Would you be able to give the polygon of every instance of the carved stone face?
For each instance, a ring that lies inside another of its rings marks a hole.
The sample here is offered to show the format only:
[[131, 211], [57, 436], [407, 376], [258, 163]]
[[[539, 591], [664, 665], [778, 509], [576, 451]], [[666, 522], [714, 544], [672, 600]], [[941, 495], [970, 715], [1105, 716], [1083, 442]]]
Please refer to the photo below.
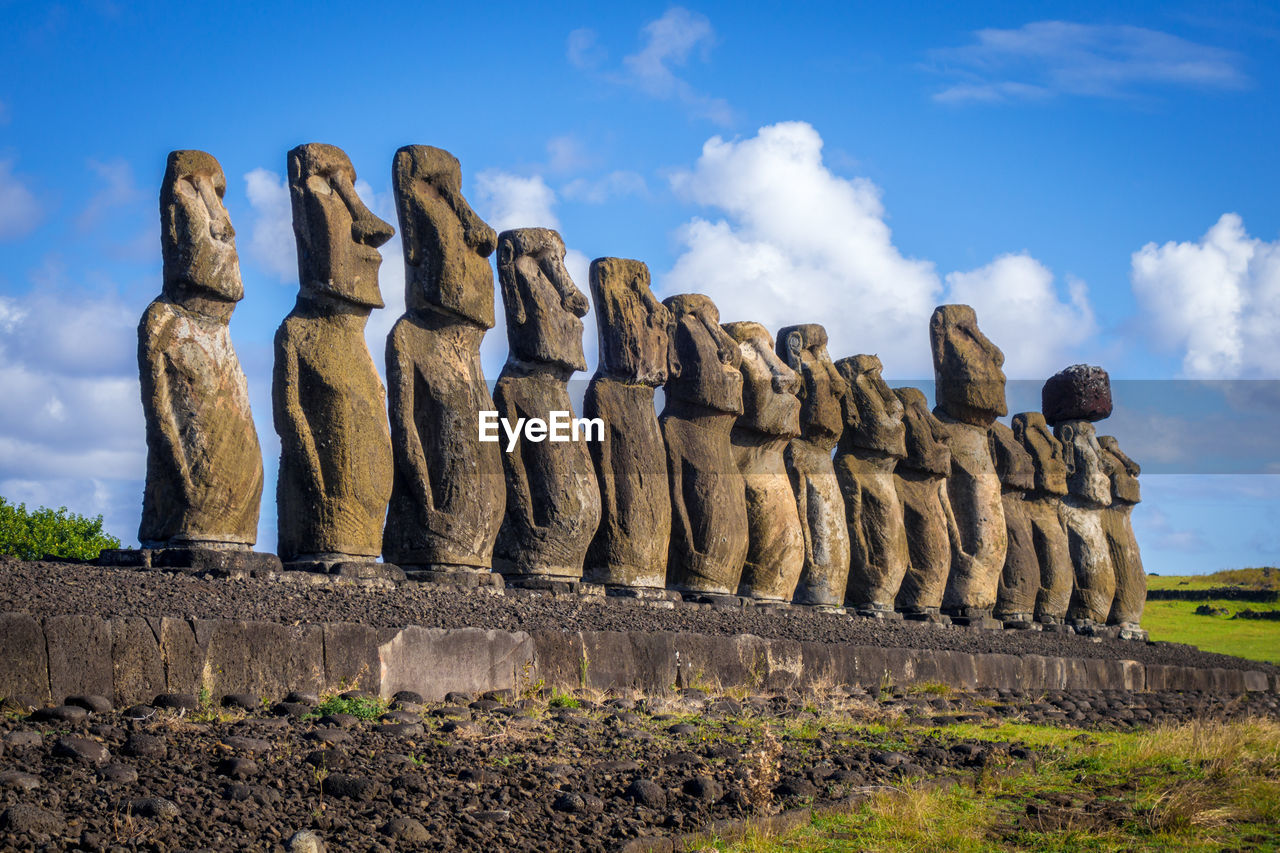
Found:
[[170, 152], [160, 198], [162, 229], [163, 276], [165, 293], [172, 298], [180, 298], [183, 290], [188, 288], [217, 299], [232, 302], [241, 300], [244, 294], [234, 240], [235, 232], [223, 202], [226, 185], [224, 174], [217, 160], [203, 151], [182, 150]]
[[941, 426], [931, 412], [924, 393], [915, 387], [894, 388], [894, 394], [903, 405], [903, 419], [906, 455], [898, 466], [943, 476], [949, 475], [951, 455], [941, 431]]
[[1097, 440], [1102, 451], [1104, 467], [1110, 477], [1113, 500], [1124, 503], [1135, 504], [1141, 501], [1140, 483], [1137, 479], [1141, 472], [1140, 466], [1120, 450], [1117, 440], [1114, 436], [1099, 436]]
[[701, 294], [683, 294], [667, 298], [663, 303], [671, 313], [675, 324], [671, 340], [667, 394], [673, 398], [721, 412], [741, 414], [743, 410], [742, 375], [739, 369], [741, 358], [739, 346], [720, 326], [718, 309], [710, 298]]
[[371, 212], [358, 197], [354, 188], [355, 172], [346, 154], [334, 146], [315, 143], [300, 146], [289, 152], [288, 160], [294, 231], [298, 247], [300, 284], [304, 291], [331, 296], [355, 305], [371, 308], [383, 308], [377, 277], [382, 258], [377, 249], [393, 236], [394, 229]]
[[472, 210], [461, 192], [461, 164], [448, 151], [428, 146], [406, 146], [398, 150], [393, 161], [393, 181], [406, 267], [406, 305], [410, 312], [434, 309], [454, 314], [486, 329], [493, 327], [495, 321], [493, 274], [488, 258], [496, 250], [497, 233]]
[[773, 339], [764, 325], [752, 322], [726, 323], [722, 328], [738, 344], [741, 357], [740, 369], [743, 379], [743, 412], [735, 426], [767, 435], [791, 437], [799, 435], [800, 400], [797, 395], [800, 383], [800, 377], [779, 359], [775, 352]]
[[673, 323], [671, 312], [651, 293], [649, 269], [640, 261], [615, 258], [599, 258], [592, 261], [590, 268], [590, 286], [597, 319], [601, 372], [610, 376], [656, 387], [667, 382], [670, 333]]
[[850, 389], [844, 407], [844, 435], [848, 444], [900, 458], [906, 457], [905, 432], [902, 403], [882, 378], [882, 363], [877, 356], [863, 354], [842, 359], [834, 363]]
[[843, 432], [842, 400], [848, 394], [848, 387], [833, 363], [827, 351], [828, 338], [824, 327], [816, 323], [784, 327], [778, 332], [777, 353], [781, 359], [801, 376], [800, 398], [802, 402], [801, 429], [805, 439], [836, 441]]
[[1055, 426], [1054, 433], [1063, 446], [1069, 494], [1094, 505], [1109, 506], [1112, 498], [1111, 482], [1103, 465], [1102, 452], [1097, 440], [1094, 424], [1083, 420], [1074, 420]]
[[1034, 468], [1035, 490], [1059, 496], [1067, 494], [1067, 471], [1062, 444], [1049, 429], [1043, 415], [1039, 412], [1024, 412], [1013, 416], [1012, 423], [1013, 434], [1031, 456]]
[[970, 306], [958, 305], [941, 305], [934, 311], [930, 323], [930, 335], [935, 374], [938, 408], [955, 420], [978, 426], [988, 426], [998, 417], [1008, 413], [1005, 398], [1005, 376], [1002, 369], [1004, 357], [1000, 349], [982, 334], [978, 327], [975, 312]]
[[565, 246], [558, 232], [543, 228], [524, 228], [502, 232], [498, 238], [498, 268], [507, 323], [510, 357], [523, 362], [551, 365], [571, 371], [586, 370], [586, 365], [582, 342], [584, 326], [581, 319], [588, 312], [588, 300], [571, 279], [564, 265]]
[[1034, 466], [1031, 456], [1018, 440], [1011, 428], [996, 420], [987, 433], [993, 461], [1002, 487], [1022, 491], [1029, 491], [1035, 486]]

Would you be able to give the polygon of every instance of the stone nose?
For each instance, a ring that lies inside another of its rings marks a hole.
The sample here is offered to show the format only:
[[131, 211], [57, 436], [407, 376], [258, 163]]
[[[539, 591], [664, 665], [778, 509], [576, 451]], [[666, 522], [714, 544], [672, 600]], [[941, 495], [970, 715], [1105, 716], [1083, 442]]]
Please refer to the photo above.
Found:
[[229, 218], [224, 217], [211, 220], [210, 225], [210, 232], [212, 237], [216, 240], [223, 242], [227, 242], [234, 238], [236, 233]]
[[366, 209], [360, 212], [353, 218], [352, 229], [353, 238], [359, 243], [377, 248], [389, 241], [394, 234], [394, 228]]
[[784, 371], [774, 371], [772, 379], [772, 386], [775, 393], [782, 394], [797, 395], [799, 388], [799, 377], [794, 371], [787, 369]]

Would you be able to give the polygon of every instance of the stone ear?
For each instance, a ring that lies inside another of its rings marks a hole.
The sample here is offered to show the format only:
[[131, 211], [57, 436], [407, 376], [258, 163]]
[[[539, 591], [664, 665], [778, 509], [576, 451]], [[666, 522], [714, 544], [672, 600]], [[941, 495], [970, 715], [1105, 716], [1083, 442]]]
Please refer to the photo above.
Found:
[[678, 353], [677, 340], [679, 320], [669, 326], [667, 354], [668, 380], [679, 379], [682, 374], [682, 365]]
[[1060, 441], [1063, 449], [1063, 458], [1068, 476], [1074, 475], [1076, 468], [1074, 458], [1074, 450], [1073, 441], [1075, 433], [1074, 428], [1069, 425], [1064, 425], [1061, 430], [1062, 434]]
[[527, 317], [518, 281], [519, 273], [515, 262], [516, 258], [514, 248], [510, 241], [505, 241], [500, 244], [498, 261], [499, 279], [504, 299], [515, 325], [520, 326], [526, 322]]
[[404, 250], [406, 262], [411, 266], [418, 266], [422, 261], [422, 255], [417, 237], [417, 225], [414, 213], [414, 207], [407, 193], [401, 196], [399, 200], [399, 208], [402, 243]]

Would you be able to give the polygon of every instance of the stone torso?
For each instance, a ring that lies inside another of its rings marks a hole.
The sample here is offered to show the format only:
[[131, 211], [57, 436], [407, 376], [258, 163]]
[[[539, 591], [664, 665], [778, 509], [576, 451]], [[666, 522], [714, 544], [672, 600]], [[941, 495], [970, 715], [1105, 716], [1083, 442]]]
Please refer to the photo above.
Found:
[[944, 412], [934, 411], [947, 434], [951, 455], [951, 471], [947, 485], [956, 530], [953, 538], [952, 567], [944, 597], [943, 609], [962, 610], [991, 610], [996, 602], [997, 590], [1007, 551], [1007, 534], [1003, 508], [1001, 484], [990, 455], [986, 429], [951, 419]]

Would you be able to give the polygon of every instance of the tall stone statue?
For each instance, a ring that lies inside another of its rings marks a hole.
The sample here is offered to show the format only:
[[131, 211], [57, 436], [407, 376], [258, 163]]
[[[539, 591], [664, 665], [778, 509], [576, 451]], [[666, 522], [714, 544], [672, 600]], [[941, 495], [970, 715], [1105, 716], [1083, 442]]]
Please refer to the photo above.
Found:
[[969, 305], [940, 305], [931, 317], [930, 334], [936, 385], [935, 414], [947, 433], [952, 458], [948, 492], [956, 525], [952, 532], [952, 564], [942, 609], [955, 619], [971, 622], [988, 619], [994, 607], [1007, 549], [1007, 537], [999, 479], [990, 452], [987, 433], [995, 419], [1006, 414], [1003, 354], [978, 328], [975, 312]]
[[604, 419], [604, 440], [589, 443], [601, 496], [601, 521], [587, 554], [585, 579], [606, 585], [616, 594], [643, 595], [645, 590], [664, 590], [672, 521], [665, 448], [654, 405], [655, 387], [666, 383], [671, 321], [670, 311], [651, 294], [649, 268], [641, 261], [598, 257], [590, 266], [590, 288], [595, 308], [599, 340], [599, 366], [586, 391], [583, 405], [585, 417]]
[[835, 608], [843, 608], [850, 565], [850, 545], [843, 500], [832, 462], [832, 452], [844, 429], [843, 401], [849, 390], [827, 352], [827, 332], [817, 323], [784, 327], [777, 333], [778, 356], [801, 377], [801, 435], [789, 442], [786, 458], [805, 538], [805, 564], [795, 597], [796, 603]]
[[[554, 418], [574, 418], [566, 383], [574, 372], [587, 369], [581, 341], [589, 304], [564, 267], [565, 244], [555, 230], [525, 227], [500, 233], [498, 240], [498, 269], [507, 323], [510, 352], [496, 385], [494, 397], [499, 416], [514, 429], [521, 419], [539, 419], [551, 425]], [[506, 511], [495, 549], [494, 568], [518, 579], [581, 580], [585, 558], [601, 517], [600, 493], [586, 440], [536, 441], [522, 433], [510, 451], [502, 454], [507, 486]]]
[[738, 593], [762, 601], [791, 602], [804, 564], [804, 539], [795, 498], [785, 465], [784, 452], [789, 440], [799, 435], [799, 377], [776, 356], [773, 338], [765, 327], [755, 322], [736, 322], [723, 325], [725, 332], [739, 344], [743, 385], [743, 414], [736, 419], [731, 434], [734, 457], [744, 480], [750, 545]]
[[998, 586], [997, 600], [993, 615], [1008, 627], [1029, 628], [1034, 627], [1035, 607], [1040, 588], [1040, 568], [1036, 552], [1030, 514], [1027, 508], [1026, 496], [1035, 486], [1034, 462], [1011, 428], [997, 421], [990, 427], [989, 436], [992, 457], [1002, 486], [1002, 499], [1008, 542], [1005, 562]]
[[364, 329], [372, 309], [383, 307], [377, 279], [381, 258], [378, 248], [392, 237], [394, 229], [367, 209], [354, 190], [356, 174], [346, 154], [334, 146], [308, 143], [288, 152], [288, 169], [294, 228], [298, 251], [300, 287], [296, 305], [276, 332], [272, 414], [282, 447], [277, 489], [279, 553], [282, 560], [331, 564], [346, 561], [372, 561], [381, 553], [383, 526], [392, 486], [393, 461], [384, 390], [365, 341]]
[[1102, 452], [1103, 463], [1111, 481], [1112, 499], [1110, 507], [1104, 511], [1103, 522], [1116, 574], [1116, 591], [1107, 624], [1120, 626], [1122, 637], [1128, 639], [1145, 639], [1146, 633], [1139, 625], [1145, 601], [1147, 582], [1138, 544], [1132, 528], [1131, 515], [1134, 507], [1141, 499], [1138, 478], [1141, 468], [1121, 450], [1115, 436], [1098, 436], [1098, 442]]
[[1116, 591], [1116, 574], [1104, 528], [1104, 516], [1112, 497], [1111, 483], [1105, 468], [1093, 421], [1105, 418], [1111, 411], [1109, 381], [1103, 369], [1084, 365], [1074, 365], [1050, 378], [1042, 391], [1042, 409], [1063, 447], [1067, 473], [1068, 494], [1063, 498], [1061, 511], [1068, 538], [1069, 550], [1075, 573], [1075, 585], [1067, 620], [1079, 631], [1087, 632], [1107, 622]]
[[406, 146], [394, 155], [392, 178], [404, 250], [406, 311], [391, 330], [386, 345], [388, 400], [395, 469], [383, 543], [384, 559], [401, 567], [448, 572], [489, 570], [507, 496], [499, 442], [479, 442], [479, 413], [496, 409], [483, 374], [479, 351], [483, 336], [494, 324], [494, 280], [489, 260], [498, 236], [470, 207], [462, 194], [460, 164], [448, 151], [426, 146]]
[[902, 403], [881, 377], [883, 365], [875, 355], [858, 355], [835, 362], [850, 391], [844, 402], [844, 430], [833, 462], [843, 495], [852, 556], [845, 602], [862, 615], [881, 617], [895, 616], [895, 599], [910, 561], [902, 508], [892, 474], [899, 461], [907, 455]]
[[735, 421], [743, 410], [740, 346], [720, 328], [718, 310], [710, 298], [700, 294], [680, 294], [663, 300], [673, 317], [674, 325], [664, 408], [659, 419], [666, 446], [673, 519], [667, 577], [668, 587], [688, 594], [733, 595], [737, 591], [749, 549], [749, 534], [744, 483], [733, 456], [730, 434]]
[[915, 387], [895, 388], [894, 393], [902, 404], [906, 455], [894, 468], [895, 490], [900, 500], [910, 561], [895, 600], [897, 609], [908, 619], [936, 621], [947, 620], [940, 612], [951, 563], [951, 530], [955, 528], [947, 487], [951, 458], [946, 430], [930, 411], [924, 394]]
[[149, 305], [139, 324], [139, 361], [148, 450], [146, 479], [139, 539], [144, 548], [171, 546], [246, 550], [255, 542], [263, 483], [261, 450], [251, 414], [246, 380], [230, 339], [228, 322], [243, 293], [231, 221], [222, 201], [226, 181], [218, 161], [202, 151], [175, 151], [170, 153], [160, 197], [163, 274], [163, 293]]
[[1024, 507], [1030, 522], [1033, 544], [1039, 569], [1039, 587], [1035, 607], [1035, 619], [1043, 625], [1061, 625], [1066, 618], [1074, 583], [1074, 578], [1066, 531], [1061, 516], [1062, 497], [1067, 494], [1066, 468], [1062, 445], [1049, 429], [1041, 412], [1024, 412], [1012, 417], [1012, 428], [1015, 436], [1032, 457], [1034, 472], [1034, 488], [1026, 493]]

